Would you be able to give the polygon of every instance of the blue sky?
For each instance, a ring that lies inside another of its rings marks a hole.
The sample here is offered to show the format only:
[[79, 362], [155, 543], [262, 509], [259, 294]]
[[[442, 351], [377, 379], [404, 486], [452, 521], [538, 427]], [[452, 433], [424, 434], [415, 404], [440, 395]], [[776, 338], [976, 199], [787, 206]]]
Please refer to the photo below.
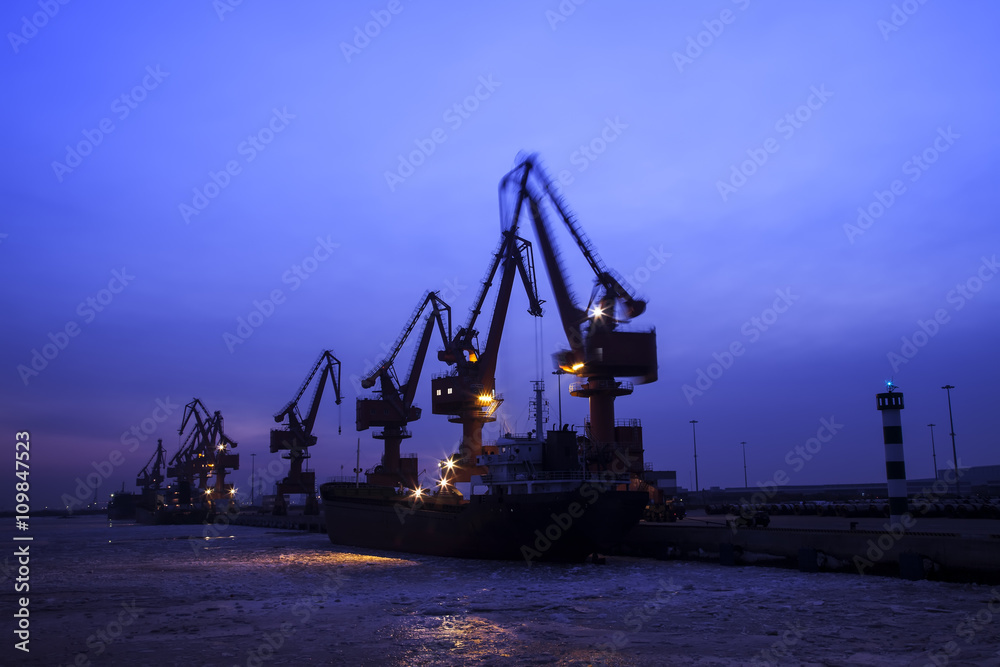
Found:
[[[647, 461], [687, 482], [693, 468], [689, 419], [697, 419], [701, 485], [742, 485], [741, 441], [747, 441], [751, 485], [785, 469], [795, 484], [883, 479], [884, 457], [874, 395], [891, 376], [907, 395], [903, 423], [908, 475], [931, 476], [929, 423], [934, 422], [940, 468], [950, 459], [944, 384], [952, 383], [958, 450], [963, 465], [998, 464], [995, 430], [1000, 238], [994, 208], [998, 147], [997, 9], [991, 3], [570, 3], [240, 3], [4, 3], [0, 17], [6, 43], [0, 65], [6, 91], [0, 258], [4, 320], [0, 384], [3, 432], [31, 431], [34, 501], [52, 505], [117, 450], [123, 455], [97, 493], [130, 484], [161, 436], [172, 454], [178, 444], [179, 408], [132, 452], [120, 435], [156, 414], [158, 399], [182, 406], [196, 396], [223, 415], [245, 461], [236, 482], [249, 475], [249, 454], [268, 462], [267, 431], [321, 349], [332, 349], [344, 365], [343, 434], [332, 401], [321, 407], [313, 463], [321, 480], [353, 467], [358, 434], [365, 468], [377, 462], [380, 443], [353, 429], [355, 389], [351, 381], [393, 341], [424, 290], [440, 290], [462, 323], [500, 235], [496, 185], [522, 151], [537, 152], [607, 264], [631, 279], [650, 307], [633, 325], [658, 331], [659, 380], [618, 401], [617, 416], [643, 419]], [[524, 295], [515, 290], [497, 374], [504, 420], [515, 430], [527, 430], [528, 381], [543, 372], [553, 413], [557, 403], [549, 358], [562, 345], [548, 278], [538, 266], [542, 297], [549, 301], [539, 344]], [[429, 375], [446, 369], [430, 354], [416, 402], [426, 410], [403, 449], [429, 458], [453, 450], [461, 432], [429, 409]], [[831, 418], [844, 427], [799, 471], [785, 457]], [[244, 342], [228, 346], [225, 336], [277, 289], [283, 299]], [[585, 298], [593, 278], [564, 233], [559, 239], [574, 291]], [[562, 421], [583, 423], [586, 401], [565, 396]], [[28, 373], [35, 349], [65, 343], [36, 375]]]

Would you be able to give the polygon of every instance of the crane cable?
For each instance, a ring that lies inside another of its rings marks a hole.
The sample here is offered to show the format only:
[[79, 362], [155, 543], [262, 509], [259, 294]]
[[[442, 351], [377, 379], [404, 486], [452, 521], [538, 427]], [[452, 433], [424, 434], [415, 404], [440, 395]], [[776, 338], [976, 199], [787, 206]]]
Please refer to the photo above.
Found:
[[535, 354], [536, 378], [543, 379], [542, 373], [543, 359], [543, 341], [542, 318], [540, 317], [535, 318]]

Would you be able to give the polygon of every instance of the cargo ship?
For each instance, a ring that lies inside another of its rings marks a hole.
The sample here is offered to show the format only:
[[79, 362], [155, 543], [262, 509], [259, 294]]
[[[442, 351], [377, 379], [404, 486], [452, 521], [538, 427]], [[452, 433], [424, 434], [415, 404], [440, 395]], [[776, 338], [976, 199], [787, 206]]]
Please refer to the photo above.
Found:
[[365, 483], [327, 482], [320, 487], [328, 534], [333, 544], [448, 557], [507, 560], [577, 562], [615, 547], [641, 519], [649, 499], [648, 491], [631, 489], [627, 459], [597, 471], [586, 470], [574, 430], [549, 431], [544, 441], [528, 435], [507, 435], [492, 445], [485, 445], [475, 464], [487, 474], [473, 476], [467, 498], [449, 481], [457, 465], [455, 457], [442, 462], [436, 490], [409, 489]]
[[135, 520], [137, 506], [141, 497], [141, 495], [125, 491], [124, 482], [121, 490], [111, 494], [107, 507], [107, 518], [112, 521], [124, 521]]

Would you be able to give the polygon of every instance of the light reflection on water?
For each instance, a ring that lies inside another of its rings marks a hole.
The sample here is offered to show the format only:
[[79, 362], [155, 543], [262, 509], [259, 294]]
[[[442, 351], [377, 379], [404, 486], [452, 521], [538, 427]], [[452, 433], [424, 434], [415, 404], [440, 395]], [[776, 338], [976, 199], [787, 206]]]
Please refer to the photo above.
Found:
[[383, 569], [397, 567], [418, 566], [418, 562], [400, 558], [386, 557], [356, 553], [321, 551], [299, 551], [294, 554], [279, 554], [277, 561], [284, 563], [293, 563], [297, 565], [312, 566], [333, 565], [350, 568], [376, 568]]
[[412, 618], [390, 634], [392, 641], [408, 653], [407, 658], [426, 665], [437, 665], [454, 664], [458, 661], [476, 662], [490, 658], [512, 658], [512, 648], [519, 642], [517, 634], [482, 617], [447, 615], [441, 617], [425, 616]]
[[[208, 650], [217, 664], [249, 665], [251, 650], [272, 652], [263, 667], [312, 664], [377, 665], [557, 665], [578, 667], [598, 663], [619, 666], [675, 664], [673, 650], [697, 656], [689, 664], [741, 665], [752, 652], [771, 645], [792, 617], [805, 634], [826, 632], [832, 616], [847, 630], [835, 643], [802, 641], [794, 646], [794, 662], [843, 662], [843, 656], [871, 653], [869, 626], [874, 621], [885, 622], [886, 608], [905, 610], [906, 619], [890, 626], [898, 640], [881, 648], [887, 663], [905, 664], [942, 645], [925, 631], [928, 626], [952, 628], [984, 606], [983, 591], [961, 586], [750, 568], [735, 570], [697, 563], [612, 558], [604, 565], [471, 561], [337, 547], [321, 534], [231, 526], [206, 541], [202, 526], [138, 526], [85, 517], [71, 521], [41, 518], [32, 523], [32, 629], [46, 641], [38, 647], [45, 664], [72, 664], [76, 655], [87, 650], [88, 637], [115, 622], [126, 603], [144, 610], [95, 664], [203, 664]], [[1000, 640], [995, 622], [977, 636], [978, 645], [963, 646], [963, 656], [987, 665]], [[665, 582], [671, 584], [669, 596], [658, 596]], [[276, 650], [267, 646], [275, 637], [284, 638]], [[661, 607], [647, 615], [650, 599]], [[166, 654], [172, 657], [168, 663], [151, 661]]]

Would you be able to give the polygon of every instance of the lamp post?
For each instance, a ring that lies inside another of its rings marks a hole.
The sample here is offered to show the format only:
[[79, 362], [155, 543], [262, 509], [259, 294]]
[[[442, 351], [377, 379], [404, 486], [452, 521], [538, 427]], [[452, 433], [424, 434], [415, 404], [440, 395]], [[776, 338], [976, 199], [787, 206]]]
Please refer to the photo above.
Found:
[[745, 483], [744, 488], [748, 488], [747, 467], [745, 449], [746, 442], [742, 441], [741, 443], [743, 451], [744, 473], [744, 479]]
[[251, 483], [251, 506], [255, 505], [254, 504], [254, 498], [255, 476], [255, 453], [251, 453], [252, 464]]
[[[696, 493], [700, 488], [698, 477], [697, 457], [696, 434], [696, 424], [699, 422], [696, 420], [689, 420], [692, 425], [693, 438], [694, 458], [694, 469]], [[703, 496], [701, 500], [704, 500]]]
[[953, 454], [953, 461], [955, 473], [956, 495], [960, 497], [960, 483], [958, 469], [958, 460], [955, 442], [955, 436], [950, 395], [950, 389], [955, 388], [954, 386], [949, 384], [940, 388], [945, 389], [948, 397], [948, 402], [950, 426]]
[[932, 448], [933, 466], [935, 482], [938, 478], [936, 459], [936, 452], [934, 439], [933, 428], [936, 424], [931, 423], [927, 425], [930, 429]]
[[355, 474], [355, 478], [356, 488], [360, 487], [359, 486], [359, 476], [362, 471], [360, 467], [360, 437], [357, 441], [356, 460], [356, 467], [352, 470]]

